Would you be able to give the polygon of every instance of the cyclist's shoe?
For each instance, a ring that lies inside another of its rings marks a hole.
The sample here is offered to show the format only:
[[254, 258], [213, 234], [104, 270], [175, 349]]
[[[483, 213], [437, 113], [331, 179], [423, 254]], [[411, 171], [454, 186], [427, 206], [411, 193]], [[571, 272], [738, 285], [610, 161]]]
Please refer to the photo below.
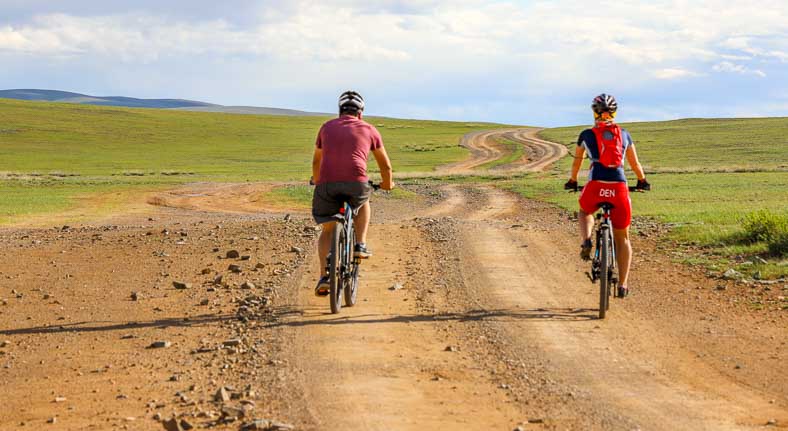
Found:
[[580, 256], [583, 260], [587, 261], [591, 259], [592, 243], [590, 239], [586, 240], [585, 240], [581, 246]]
[[366, 244], [362, 243], [357, 243], [354, 247], [354, 257], [357, 257], [363, 259], [367, 259], [373, 255], [373, 253], [367, 248]]
[[315, 295], [319, 297], [328, 296], [330, 292], [330, 286], [329, 277], [324, 275], [319, 280], [315, 289]]
[[617, 296], [620, 298], [625, 298], [629, 293], [629, 287], [625, 285], [619, 285], [618, 288]]

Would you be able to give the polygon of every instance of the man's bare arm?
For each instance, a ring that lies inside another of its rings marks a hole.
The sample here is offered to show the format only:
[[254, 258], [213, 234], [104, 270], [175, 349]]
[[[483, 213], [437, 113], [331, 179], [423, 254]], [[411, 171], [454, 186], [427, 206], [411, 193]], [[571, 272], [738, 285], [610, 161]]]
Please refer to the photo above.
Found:
[[391, 190], [395, 187], [392, 179], [393, 171], [390, 160], [384, 147], [380, 147], [380, 148], [372, 151], [379, 168], [382, 177], [381, 188], [384, 190]]
[[322, 149], [316, 147], [313, 155], [312, 168], [312, 179], [313, 183], [317, 184], [319, 177], [320, 168], [322, 160]]

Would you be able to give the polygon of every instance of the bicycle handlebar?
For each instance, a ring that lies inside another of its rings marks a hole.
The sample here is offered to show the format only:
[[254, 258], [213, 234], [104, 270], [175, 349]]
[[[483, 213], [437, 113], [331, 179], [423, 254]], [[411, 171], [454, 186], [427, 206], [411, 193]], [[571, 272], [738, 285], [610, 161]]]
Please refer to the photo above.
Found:
[[[644, 192], [647, 190], [637, 188], [637, 186], [629, 186], [628, 188], [630, 192]], [[567, 191], [572, 192], [574, 193], [582, 191], [585, 186], [586, 185], [578, 185], [576, 190], [569, 190]]]

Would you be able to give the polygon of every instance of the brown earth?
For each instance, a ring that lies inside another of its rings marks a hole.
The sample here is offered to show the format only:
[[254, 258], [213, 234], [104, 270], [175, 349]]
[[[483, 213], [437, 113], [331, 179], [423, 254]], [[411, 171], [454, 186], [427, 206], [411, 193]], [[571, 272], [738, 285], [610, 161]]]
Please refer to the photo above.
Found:
[[[146, 196], [132, 208], [87, 225], [50, 228], [4, 228], [0, 236], [0, 429], [155, 430], [195, 427], [199, 429], [240, 429], [255, 419], [278, 420], [304, 430], [515, 430], [738, 430], [788, 428], [788, 378], [786, 284], [746, 284], [709, 279], [698, 270], [671, 262], [669, 251], [644, 225], [637, 239], [631, 297], [614, 301], [607, 319], [596, 320], [597, 290], [584, 275], [587, 266], [578, 259], [574, 223], [566, 212], [483, 185], [442, 186], [427, 182], [411, 188], [421, 197], [407, 201], [376, 193], [370, 243], [376, 255], [362, 265], [359, 304], [330, 315], [327, 299], [311, 294], [319, 270], [313, 248], [317, 232], [307, 214], [265, 201], [271, 184], [195, 184]], [[543, 169], [564, 152], [535, 138], [533, 129], [471, 134], [465, 140], [475, 157], [449, 171], [462, 174], [502, 155], [496, 135], [525, 143], [525, 157], [503, 170]], [[253, 429], [288, 429], [262, 420]]]
[[521, 172], [542, 170], [568, 153], [567, 147], [559, 144], [539, 139], [537, 135], [541, 129], [535, 128], [519, 128], [517, 129], [501, 129], [468, 133], [462, 138], [460, 145], [468, 149], [470, 153], [469, 158], [457, 163], [446, 165], [438, 168], [438, 172], [455, 175], [460, 174], [478, 173], [478, 169], [486, 164], [507, 156], [510, 151], [506, 146], [501, 144], [500, 139], [504, 138], [523, 145], [524, 153], [521, 158], [511, 163], [496, 166], [490, 171], [497, 172]]
[[[236, 429], [253, 418], [277, 419], [301, 429], [503, 429], [710, 429], [761, 429], [772, 420], [779, 429], [788, 426], [788, 371], [786, 353], [786, 315], [779, 302], [786, 285], [749, 287], [730, 283], [724, 291], [701, 274], [672, 262], [652, 239], [638, 238], [632, 297], [614, 302], [607, 320], [596, 320], [596, 289], [584, 276], [585, 265], [576, 258], [574, 227], [567, 214], [546, 205], [482, 186], [452, 186], [439, 189], [421, 187], [424, 198], [411, 202], [376, 195], [376, 220], [369, 239], [376, 256], [363, 264], [359, 305], [332, 316], [326, 299], [312, 296], [317, 267], [312, 247], [316, 233], [304, 214], [241, 213], [222, 213], [157, 207], [154, 221], [139, 215], [123, 216], [123, 223], [51, 229], [5, 229], [0, 236], [0, 381], [0, 429], [166, 429], [154, 416], [183, 419], [198, 427]], [[216, 392], [226, 385], [229, 401], [215, 401]], [[233, 248], [250, 260], [224, 257]], [[169, 348], [147, 348], [156, 341], [170, 341]], [[754, 295], [765, 305], [760, 310], [749, 306]], [[247, 202], [236, 189], [228, 200]], [[175, 289], [172, 281], [191, 283], [188, 289]], [[240, 275], [228, 271], [229, 264], [240, 265]]]

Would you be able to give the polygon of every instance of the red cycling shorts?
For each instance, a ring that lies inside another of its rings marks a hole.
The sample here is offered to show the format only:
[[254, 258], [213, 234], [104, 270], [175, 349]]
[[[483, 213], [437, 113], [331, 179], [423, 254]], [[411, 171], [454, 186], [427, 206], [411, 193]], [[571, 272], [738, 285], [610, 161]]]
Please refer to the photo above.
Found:
[[600, 204], [604, 202], [610, 202], [614, 207], [611, 211], [611, 220], [612, 224], [615, 229], [624, 229], [630, 226], [631, 220], [631, 204], [627, 182], [619, 182], [611, 183], [596, 181], [590, 181], [584, 186], [579, 199], [579, 203], [582, 210], [588, 214], [593, 214], [600, 208]]

